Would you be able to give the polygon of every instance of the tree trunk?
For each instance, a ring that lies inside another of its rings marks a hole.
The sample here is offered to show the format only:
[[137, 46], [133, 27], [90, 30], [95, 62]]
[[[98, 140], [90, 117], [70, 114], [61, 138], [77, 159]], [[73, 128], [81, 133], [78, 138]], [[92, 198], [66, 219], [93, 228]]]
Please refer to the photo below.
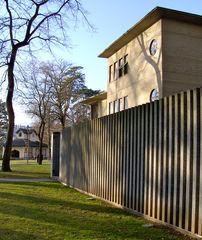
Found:
[[41, 165], [42, 165], [43, 157], [43, 142], [44, 132], [45, 126], [45, 122], [42, 122], [40, 128], [39, 139], [40, 143], [39, 146], [39, 151], [38, 164]]
[[11, 56], [10, 62], [8, 65], [8, 91], [6, 100], [6, 104], [8, 115], [8, 127], [7, 136], [4, 154], [3, 157], [2, 167], [2, 171], [7, 172], [11, 171], [10, 164], [11, 153], [12, 147], [13, 136], [14, 128], [14, 117], [15, 119], [12, 101], [13, 97], [14, 89], [14, 67], [16, 56], [17, 50], [13, 50]]
[[43, 146], [43, 143], [40, 138], [39, 154], [38, 164], [41, 165], [42, 165], [43, 158], [43, 154], [42, 150]]

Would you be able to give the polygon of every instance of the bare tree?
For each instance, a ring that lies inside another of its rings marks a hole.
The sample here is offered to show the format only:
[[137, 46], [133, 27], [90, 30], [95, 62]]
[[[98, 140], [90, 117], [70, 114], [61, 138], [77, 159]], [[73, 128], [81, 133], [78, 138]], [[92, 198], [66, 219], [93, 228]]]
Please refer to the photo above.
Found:
[[48, 82], [50, 85], [51, 97], [50, 99], [51, 113], [54, 119], [60, 122], [61, 128], [65, 128], [68, 121], [71, 121], [70, 114], [71, 111], [80, 98], [82, 92], [81, 90], [86, 88], [84, 75], [82, 72], [82, 67], [78, 66], [74, 66], [62, 60], [57, 63], [48, 63], [43, 65], [42, 70], [43, 73], [48, 80]]
[[25, 75], [23, 76], [27, 79], [23, 81], [22, 82], [24, 91], [21, 91], [19, 95], [21, 98], [21, 102], [25, 107], [26, 105], [27, 113], [32, 115], [36, 120], [37, 124], [37, 133], [39, 140], [39, 155], [37, 159], [39, 164], [42, 164], [43, 157], [42, 153], [44, 136], [45, 127], [49, 116], [50, 102], [50, 85], [48, 84], [48, 80], [45, 76], [40, 74], [40, 68], [36, 63], [31, 66], [29, 70], [27, 70]]
[[12, 103], [15, 83], [14, 75], [14, 71], [16, 67], [16, 63], [23, 55], [25, 50], [31, 53], [39, 48], [43, 49], [46, 45], [50, 50], [52, 45], [60, 43], [63, 44], [68, 40], [65, 37], [65, 31], [67, 22], [71, 22], [71, 18], [77, 19], [78, 13], [81, 13], [85, 17], [80, 2], [76, 0], [3, 0], [0, 4], [1, 17], [0, 18], [0, 67], [6, 68], [7, 77], [8, 83], [6, 103], [9, 120], [8, 130], [6, 143], [2, 166], [2, 171], [11, 171], [10, 166], [10, 160], [14, 127], [14, 112]]
[[86, 121], [91, 119], [90, 114], [91, 116], [91, 107], [87, 105], [82, 103], [83, 100], [87, 98], [91, 97], [100, 93], [101, 92], [100, 90], [96, 90], [90, 89], [86, 87], [82, 89], [78, 92], [77, 102], [72, 106], [68, 115], [71, 124], [75, 124]]

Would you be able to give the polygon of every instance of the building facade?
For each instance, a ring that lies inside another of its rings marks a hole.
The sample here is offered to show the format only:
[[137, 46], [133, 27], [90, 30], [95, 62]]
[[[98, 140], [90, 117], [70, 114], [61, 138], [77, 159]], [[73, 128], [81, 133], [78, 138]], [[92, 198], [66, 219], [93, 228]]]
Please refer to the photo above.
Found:
[[202, 16], [197, 15], [159, 7], [157, 7], [149, 13], [141, 20], [103, 51], [98, 57], [108, 58], [108, 80], [106, 98], [104, 100], [98, 100], [92, 103], [93, 97], [89, 103], [86, 99], [86, 103], [92, 105], [92, 113], [95, 108], [93, 105], [102, 106], [101, 110], [97, 109], [99, 117], [152, 101], [182, 91], [202, 86], [202, 20]]
[[[13, 140], [12, 147], [11, 158], [14, 159], [37, 159], [37, 157], [39, 154], [39, 146], [40, 146], [36, 132], [34, 129], [26, 128], [20, 128], [15, 132], [15, 136]], [[48, 158], [48, 145], [44, 143], [43, 144], [43, 148], [42, 150], [43, 158], [46, 159]]]

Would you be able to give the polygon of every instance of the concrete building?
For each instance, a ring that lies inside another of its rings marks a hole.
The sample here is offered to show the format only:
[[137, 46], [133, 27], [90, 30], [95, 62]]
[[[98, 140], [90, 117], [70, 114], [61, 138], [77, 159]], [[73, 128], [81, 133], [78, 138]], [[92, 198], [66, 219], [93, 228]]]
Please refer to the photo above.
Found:
[[91, 105], [92, 113], [92, 117], [99, 117], [128, 108], [143, 104], [182, 91], [202, 86], [202, 16], [164, 8], [156, 7], [141, 20], [115, 41], [99, 55], [99, 57], [108, 59], [108, 78], [107, 91], [101, 98], [98, 96], [86, 100], [85, 103]]

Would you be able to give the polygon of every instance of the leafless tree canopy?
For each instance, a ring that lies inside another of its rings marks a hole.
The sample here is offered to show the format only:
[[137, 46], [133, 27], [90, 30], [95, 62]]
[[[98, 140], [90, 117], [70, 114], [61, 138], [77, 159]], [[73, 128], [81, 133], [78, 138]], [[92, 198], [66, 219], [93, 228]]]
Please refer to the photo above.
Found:
[[[40, 62], [40, 63], [29, 64], [29, 66], [24, 74], [24, 79], [22, 82], [22, 84], [24, 91], [21, 91], [21, 100], [28, 109], [30, 113], [34, 116], [40, 117], [41, 120], [43, 114], [44, 116], [44, 120], [47, 109], [46, 105], [48, 104], [51, 116], [55, 121], [59, 122], [60, 126], [63, 128], [68, 125], [72, 122], [74, 122], [73, 115], [76, 114], [75, 110], [79, 110], [80, 101], [81, 101], [84, 94], [84, 90], [88, 88], [85, 85], [85, 77], [82, 71], [82, 67], [73, 65], [60, 59], [57, 63], [53, 63], [49, 62], [44, 63]], [[40, 113], [43, 109], [44, 114]]]
[[2, 168], [3, 171], [10, 171], [10, 160], [14, 127], [14, 119], [15, 119], [12, 100], [15, 86], [14, 76], [16, 65], [20, 57], [25, 56], [19, 53], [27, 52], [32, 53], [36, 50], [41, 48], [42, 50], [46, 45], [51, 51], [51, 44], [63, 44], [67, 43], [66, 32], [69, 23], [71, 25], [77, 21], [77, 17], [80, 12], [85, 19], [85, 15], [78, 0], [1, 0], [0, 5], [0, 67], [6, 67], [6, 74], [8, 82], [6, 104], [9, 120], [7, 137], [3, 159]]
[[[51, 44], [61, 44], [66, 45], [68, 44], [66, 31], [68, 28], [70, 22], [71, 25], [73, 20], [77, 20], [78, 13], [80, 13], [85, 17], [84, 11], [79, 1], [75, 0], [7, 0], [3, 0], [0, 6], [1, 17], [0, 18], [0, 66], [4, 66], [9, 64], [10, 59], [11, 55], [11, 51], [14, 47], [19, 50], [27, 45], [26, 51], [33, 51], [47, 47], [51, 50]], [[24, 52], [25, 48], [24, 47], [23, 52]]]

